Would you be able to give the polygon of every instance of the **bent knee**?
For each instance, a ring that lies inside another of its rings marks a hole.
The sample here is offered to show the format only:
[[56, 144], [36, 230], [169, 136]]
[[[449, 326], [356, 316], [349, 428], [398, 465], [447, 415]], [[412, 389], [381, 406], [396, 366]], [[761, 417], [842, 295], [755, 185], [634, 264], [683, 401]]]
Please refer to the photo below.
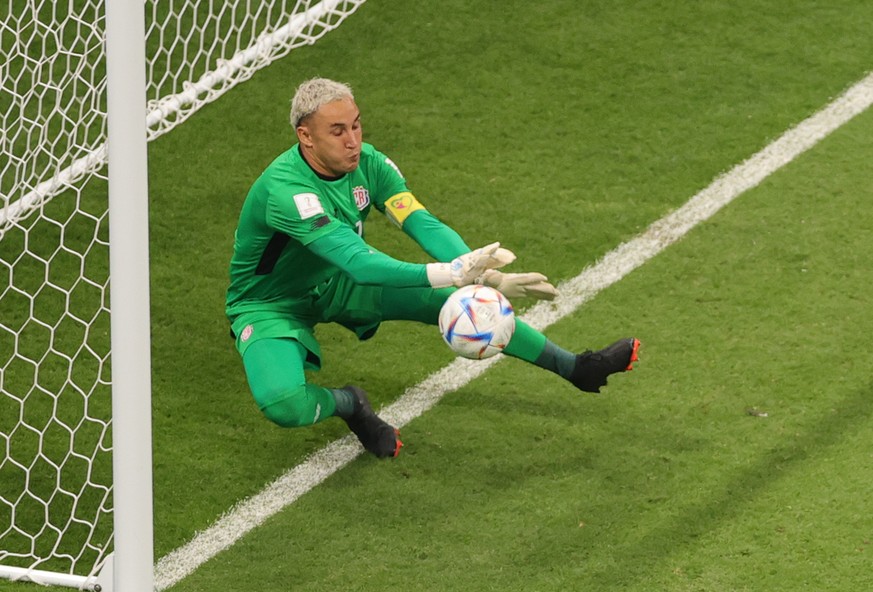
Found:
[[265, 406], [261, 410], [265, 417], [272, 422], [282, 427], [297, 427], [311, 425], [322, 419], [322, 409], [318, 402], [311, 397], [304, 384], [282, 393], [271, 403]]

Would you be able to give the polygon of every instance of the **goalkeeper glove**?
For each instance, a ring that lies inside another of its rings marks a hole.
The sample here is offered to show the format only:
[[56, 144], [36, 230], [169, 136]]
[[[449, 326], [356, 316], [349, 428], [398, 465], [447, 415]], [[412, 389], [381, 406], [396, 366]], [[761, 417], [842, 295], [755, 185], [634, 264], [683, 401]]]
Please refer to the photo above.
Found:
[[503, 266], [515, 260], [515, 255], [510, 251], [499, 246], [499, 241], [460, 256], [448, 263], [431, 263], [426, 266], [428, 281], [432, 287], [439, 288], [452, 286], [459, 287], [471, 284], [487, 270]]
[[497, 289], [507, 298], [530, 297], [540, 300], [553, 300], [557, 295], [557, 291], [553, 285], [547, 281], [547, 277], [539, 273], [534, 272], [526, 273], [505, 273], [492, 269], [487, 269], [475, 282]]

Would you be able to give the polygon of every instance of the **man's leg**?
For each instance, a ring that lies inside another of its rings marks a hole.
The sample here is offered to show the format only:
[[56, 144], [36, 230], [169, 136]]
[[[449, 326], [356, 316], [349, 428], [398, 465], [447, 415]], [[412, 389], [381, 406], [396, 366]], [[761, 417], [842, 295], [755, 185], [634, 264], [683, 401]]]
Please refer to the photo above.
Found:
[[297, 427], [315, 424], [334, 415], [343, 418], [367, 450], [380, 457], [396, 456], [401, 445], [395, 429], [377, 417], [371, 408], [365, 392], [357, 387], [349, 386], [338, 389], [330, 389], [306, 382], [303, 365], [308, 351], [297, 341], [289, 338], [260, 339], [249, 345], [244, 354], [244, 364], [251, 391], [260, 409], [268, 419], [283, 427]]
[[[603, 349], [595, 352], [589, 351], [579, 354], [572, 353], [551, 342], [540, 332], [516, 317], [516, 327], [512, 338], [504, 350], [505, 354], [528, 362], [557, 374], [574, 384], [579, 389], [588, 392], [599, 392], [599, 388], [605, 385], [607, 377], [611, 374], [631, 369], [633, 362], [638, 361], [639, 340], [632, 338], [622, 339]], [[433, 325], [437, 325], [440, 308], [454, 288], [435, 289], [423, 288], [384, 288], [382, 294], [383, 319], [388, 320], [411, 320]]]
[[249, 386], [259, 408], [269, 420], [283, 427], [296, 427], [314, 424], [334, 415], [337, 410], [337, 399], [329, 389], [306, 383], [303, 366], [307, 351], [297, 340], [286, 338], [268, 338], [254, 342], [246, 349], [243, 360]]

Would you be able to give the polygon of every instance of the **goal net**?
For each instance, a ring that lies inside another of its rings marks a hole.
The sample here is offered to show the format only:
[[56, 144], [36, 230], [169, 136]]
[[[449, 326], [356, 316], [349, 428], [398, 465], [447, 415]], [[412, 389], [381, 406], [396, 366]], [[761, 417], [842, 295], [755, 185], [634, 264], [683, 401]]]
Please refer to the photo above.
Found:
[[[113, 546], [112, 449], [109, 242], [108, 229], [105, 0], [14, 0], [0, 10], [0, 276], [0, 577], [89, 588]], [[313, 43], [355, 11], [365, 0], [181, 0], [175, 1], [145, 0], [147, 135], [151, 140], [179, 125], [202, 106], [298, 46]]]

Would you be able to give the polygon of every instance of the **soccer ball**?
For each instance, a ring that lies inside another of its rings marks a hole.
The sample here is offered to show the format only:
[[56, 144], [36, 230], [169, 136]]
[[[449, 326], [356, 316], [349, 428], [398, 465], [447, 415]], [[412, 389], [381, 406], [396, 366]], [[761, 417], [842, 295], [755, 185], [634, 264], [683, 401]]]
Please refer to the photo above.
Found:
[[453, 351], [461, 356], [472, 359], [484, 359], [495, 355], [503, 350], [509, 342], [515, 330], [515, 319], [513, 309], [508, 299], [495, 289], [481, 285], [468, 285], [451, 294], [441, 308], [438, 323], [443, 338]]

